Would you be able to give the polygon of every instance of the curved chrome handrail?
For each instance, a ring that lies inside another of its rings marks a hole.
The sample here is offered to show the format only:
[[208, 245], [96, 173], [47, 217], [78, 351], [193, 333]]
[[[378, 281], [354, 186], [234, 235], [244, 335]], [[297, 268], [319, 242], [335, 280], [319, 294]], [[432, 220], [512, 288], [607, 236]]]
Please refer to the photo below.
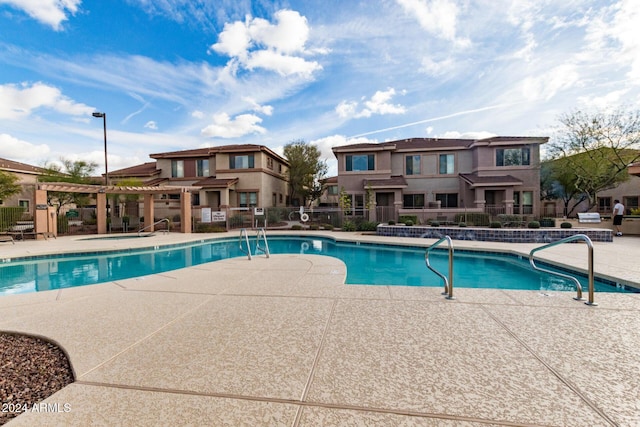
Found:
[[[242, 228], [240, 231], [239, 242], [239, 247], [240, 251], [246, 254], [247, 254], [249, 260], [253, 259], [252, 258], [249, 242], [247, 230], [246, 228]], [[245, 241], [247, 249], [245, 251], [242, 244], [243, 236]]]
[[[428, 268], [441, 278], [443, 279], [445, 287], [443, 295], [447, 295], [446, 298], [449, 299], [456, 299], [453, 295], [453, 267], [454, 251], [452, 241], [449, 236], [444, 236], [439, 240], [428, 248], [425, 253], [425, 261], [427, 268]], [[449, 279], [442, 274], [431, 266], [429, 258], [430, 251], [444, 241], [447, 241], [448, 246], [449, 268]]]
[[[257, 255], [259, 251], [264, 253], [268, 259], [269, 257], [270, 259], [270, 253], [267, 239], [265, 229], [263, 228], [259, 228], [256, 235], [256, 242], [255, 251], [254, 251]], [[264, 243], [264, 247], [260, 246], [260, 242], [261, 238]]]
[[[140, 237], [140, 233], [145, 230], [145, 229], [150, 228], [162, 222], [166, 222], [167, 224], [167, 228], [165, 231], [165, 233], [167, 233], [169, 229], [170, 225], [170, 222], [168, 218], [164, 218], [154, 223], [139, 229], [138, 232], [138, 237]], [[149, 235], [153, 235], [155, 233], [155, 229], [154, 231], [151, 231]]]
[[534, 254], [539, 251], [548, 248], [564, 243], [578, 240], [582, 240], [586, 242], [588, 247], [588, 286], [589, 300], [584, 304], [595, 306], [599, 305], [594, 302], [594, 284], [593, 251], [593, 244], [589, 237], [583, 234], [577, 234], [545, 245], [534, 249], [530, 251], [529, 258], [530, 264], [534, 270], [536, 270], [562, 277], [566, 279], [571, 280], [575, 283], [577, 290], [577, 296], [573, 299], [580, 301], [586, 301], [582, 296], [582, 286], [576, 278], [566, 274], [553, 271], [539, 267], [535, 263]]

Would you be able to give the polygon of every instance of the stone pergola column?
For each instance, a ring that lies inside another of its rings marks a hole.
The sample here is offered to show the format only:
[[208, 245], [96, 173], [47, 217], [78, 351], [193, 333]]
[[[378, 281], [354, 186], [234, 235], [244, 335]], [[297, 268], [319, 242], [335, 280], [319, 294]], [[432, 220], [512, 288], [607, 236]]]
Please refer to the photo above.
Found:
[[190, 191], [185, 191], [180, 194], [180, 201], [181, 223], [181, 233], [191, 233], [192, 225], [192, 209], [191, 202], [192, 196]]
[[144, 194], [144, 207], [143, 212], [144, 218], [144, 222], [143, 227], [150, 227], [147, 229], [144, 230], [149, 232], [154, 231], [154, 227], [150, 225], [154, 223], [154, 194]]
[[107, 234], [107, 201], [105, 192], [98, 192], [96, 197], [97, 201], [96, 206], [97, 232], [99, 234]]

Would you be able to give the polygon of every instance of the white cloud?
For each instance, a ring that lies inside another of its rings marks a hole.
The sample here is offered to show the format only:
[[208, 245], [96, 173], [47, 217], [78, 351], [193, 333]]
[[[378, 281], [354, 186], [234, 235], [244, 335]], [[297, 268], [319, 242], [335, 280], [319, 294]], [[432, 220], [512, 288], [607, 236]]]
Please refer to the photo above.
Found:
[[456, 37], [456, 29], [458, 12], [458, 8], [456, 4], [449, 0], [396, 0], [403, 8], [408, 13], [414, 16], [424, 30], [437, 37], [452, 41], [462, 47], [467, 46], [471, 43], [468, 39]]
[[18, 86], [12, 84], [0, 85], [0, 98], [2, 101], [0, 104], [0, 118], [5, 119], [15, 119], [30, 115], [34, 110], [42, 108], [47, 108], [63, 114], [79, 116], [91, 114], [95, 109], [84, 104], [77, 103], [62, 94], [57, 88], [39, 82], [29, 86], [26, 82]]
[[335, 109], [336, 113], [342, 118], [354, 117], [355, 118], [370, 117], [373, 115], [400, 114], [404, 114], [406, 112], [406, 108], [399, 104], [395, 104], [388, 103], [396, 93], [395, 89], [391, 88], [385, 91], [377, 91], [369, 100], [363, 99], [362, 103], [364, 107], [358, 112], [358, 103], [354, 101], [342, 101]]
[[611, 92], [610, 92], [602, 96], [596, 96], [592, 97], [586, 96], [578, 97], [577, 99], [580, 104], [585, 106], [590, 109], [599, 110], [605, 110], [618, 105], [624, 104], [625, 96], [629, 91], [628, 89], [623, 89]]
[[45, 156], [50, 152], [49, 146], [45, 144], [35, 145], [26, 141], [23, 141], [10, 135], [2, 133], [4, 134], [0, 134], [0, 157], [6, 158], [12, 160], [32, 164], [33, 159]]
[[196, 110], [191, 113], [191, 116], [195, 118], [200, 119], [204, 118], [204, 113], [202, 111]]
[[580, 76], [574, 64], [564, 64], [551, 69], [545, 73], [535, 77], [529, 77], [523, 80], [522, 93], [525, 98], [529, 100], [543, 100], [547, 101], [551, 99], [560, 91], [568, 89], [580, 83]]
[[202, 129], [201, 134], [208, 137], [234, 138], [252, 134], [262, 134], [266, 133], [266, 129], [257, 124], [262, 122], [262, 119], [255, 115], [251, 114], [245, 114], [239, 115], [232, 119], [225, 113], [221, 113], [213, 116], [213, 121], [214, 123]]
[[273, 114], [273, 107], [269, 105], [265, 105], [263, 106], [257, 103], [253, 98], [249, 97], [243, 97], [242, 99], [249, 104], [252, 110], [256, 112], [261, 113], [265, 115], [270, 116]]
[[453, 131], [447, 131], [437, 137], [451, 139], [482, 139], [489, 138], [497, 136], [496, 134], [491, 132], [485, 131], [469, 131], [465, 132]]
[[77, 12], [78, 7], [82, 0], [0, 0], [0, 4], [8, 4], [27, 13], [30, 16], [43, 24], [51, 26], [56, 31], [62, 29], [62, 22], [68, 19], [68, 13], [73, 15]]
[[274, 71], [283, 76], [300, 75], [306, 78], [311, 78], [313, 72], [323, 69], [316, 61], [308, 61], [301, 56], [320, 52], [320, 50], [307, 51], [305, 47], [309, 34], [307, 19], [295, 11], [287, 10], [279, 10], [274, 16], [277, 24], [272, 24], [264, 19], [247, 17], [244, 23], [239, 21], [225, 24], [223, 31], [219, 35], [218, 42], [212, 45], [210, 49], [218, 53], [232, 57], [226, 68], [233, 70], [239, 65], [249, 70], [253, 70], [257, 68]]
[[148, 121], [144, 126], [144, 128], [153, 129], [151, 130], [156, 130], [158, 129], [157, 124], [155, 121]]
[[600, 58], [606, 56], [608, 60], [626, 65], [630, 68], [626, 75], [636, 83], [640, 83], [640, 39], [637, 35], [640, 18], [640, 3], [636, 0], [621, 0], [604, 11], [603, 16], [592, 21], [587, 30], [587, 40], [591, 42], [590, 47], [592, 53]]
[[424, 57], [421, 62], [420, 71], [430, 75], [434, 77], [438, 77], [446, 75], [453, 71], [455, 67], [455, 61], [450, 58], [440, 61], [436, 61], [428, 57]]

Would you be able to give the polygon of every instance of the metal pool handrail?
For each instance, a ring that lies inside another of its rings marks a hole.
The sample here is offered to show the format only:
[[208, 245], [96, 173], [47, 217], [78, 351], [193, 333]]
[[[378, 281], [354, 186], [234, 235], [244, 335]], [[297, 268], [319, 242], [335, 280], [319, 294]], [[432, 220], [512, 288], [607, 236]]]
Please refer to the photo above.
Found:
[[577, 234], [531, 250], [529, 257], [530, 265], [536, 270], [562, 277], [571, 280], [575, 283], [577, 290], [577, 296], [573, 299], [580, 301], [586, 301], [582, 296], [582, 287], [578, 280], [574, 277], [569, 275], [549, 270], [539, 267], [535, 264], [534, 255], [538, 251], [555, 246], [560, 244], [577, 240], [582, 240], [586, 242], [588, 247], [588, 287], [589, 299], [585, 304], [593, 306], [597, 306], [598, 304], [594, 302], [594, 289], [593, 246], [592, 242], [589, 237], [583, 234]]
[[[454, 250], [451, 238], [448, 236], [444, 236], [439, 240], [428, 248], [425, 253], [425, 262], [427, 267], [441, 278], [443, 279], [445, 286], [444, 292], [441, 294], [446, 295], [446, 299], [456, 299], [453, 295], [453, 268]], [[436, 247], [444, 241], [447, 241], [448, 247], [449, 269], [449, 279], [442, 274], [431, 266], [430, 262], [429, 257], [431, 250]]]
[[[259, 228], [256, 235], [256, 243], [255, 252], [257, 256], [258, 251], [264, 252], [263, 253], [267, 256], [265, 257], [270, 258], [270, 253], [267, 239], [265, 229], [263, 228]], [[264, 247], [260, 246], [260, 242], [262, 236], [262, 240], [264, 243]]]
[[[253, 259], [252, 258], [249, 242], [247, 230], [246, 228], [242, 228], [240, 231], [239, 240], [239, 248], [243, 253], [247, 254], [249, 260]], [[244, 250], [242, 243], [243, 237], [246, 244], [246, 250]]]
[[[168, 231], [170, 226], [170, 222], [168, 218], [164, 218], [154, 223], [139, 229], [138, 231], [138, 235], [140, 238], [140, 233], [145, 230], [145, 229], [150, 228], [162, 222], [166, 222], [167, 224], [167, 228], [165, 231], [165, 235]], [[153, 235], [155, 232], [155, 230], [151, 232], [150, 235]]]

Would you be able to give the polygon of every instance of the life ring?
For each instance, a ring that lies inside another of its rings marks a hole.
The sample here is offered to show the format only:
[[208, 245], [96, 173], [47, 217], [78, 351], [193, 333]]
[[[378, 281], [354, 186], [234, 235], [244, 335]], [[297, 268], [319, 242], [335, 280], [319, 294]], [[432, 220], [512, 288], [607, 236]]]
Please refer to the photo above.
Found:
[[300, 219], [301, 217], [301, 221], [305, 222], [309, 221], [309, 215], [305, 213], [302, 213]]
[[302, 242], [301, 246], [301, 250], [304, 252], [308, 250], [309, 250], [309, 246], [308, 242]]

